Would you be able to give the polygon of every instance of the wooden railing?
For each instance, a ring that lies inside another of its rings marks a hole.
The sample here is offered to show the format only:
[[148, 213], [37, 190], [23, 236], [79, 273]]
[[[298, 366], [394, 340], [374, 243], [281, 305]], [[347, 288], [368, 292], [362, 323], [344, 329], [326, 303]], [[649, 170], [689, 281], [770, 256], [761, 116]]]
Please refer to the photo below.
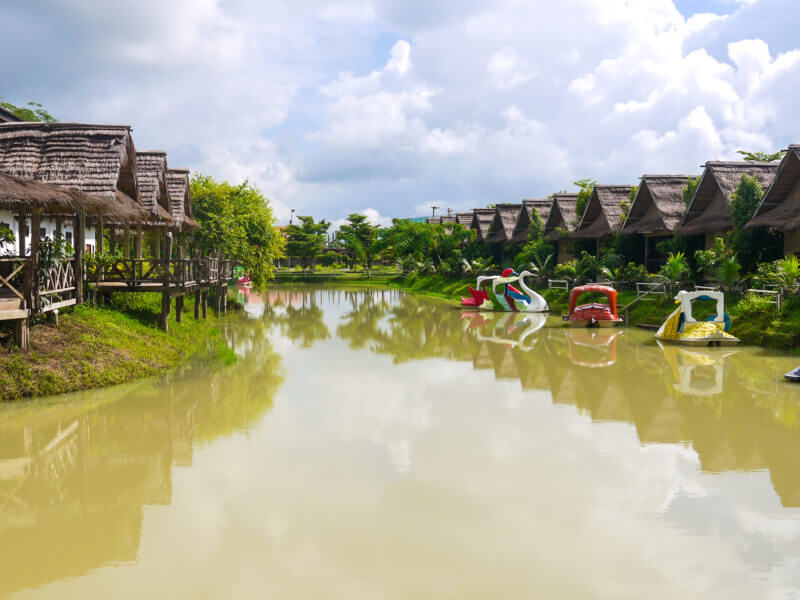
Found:
[[75, 276], [77, 259], [62, 260], [58, 265], [45, 269], [40, 270], [38, 281], [38, 298], [34, 308], [38, 311], [44, 312], [76, 303], [76, 280]]
[[88, 277], [89, 281], [100, 283], [115, 283], [124, 284], [130, 288], [136, 288], [148, 284], [167, 282], [169, 285], [184, 286], [197, 284], [210, 285], [229, 281], [233, 275], [233, 261], [213, 257], [211, 258], [185, 258], [171, 259], [167, 262], [156, 259], [120, 259], [106, 262], [96, 268]]
[[29, 290], [30, 266], [30, 258], [13, 256], [9, 257], [0, 257], [0, 302], [9, 307], [13, 303], [17, 309], [25, 309], [30, 298]]

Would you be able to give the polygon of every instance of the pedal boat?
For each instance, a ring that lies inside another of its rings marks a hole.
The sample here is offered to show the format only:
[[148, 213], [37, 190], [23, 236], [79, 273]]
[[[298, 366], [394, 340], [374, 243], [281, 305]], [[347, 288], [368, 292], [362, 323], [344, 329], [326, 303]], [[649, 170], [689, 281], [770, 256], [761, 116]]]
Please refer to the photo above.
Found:
[[[570, 294], [569, 315], [567, 319], [572, 327], [595, 327], [610, 328], [622, 323], [623, 319], [617, 315], [617, 292], [613, 287], [593, 284], [573, 288]], [[589, 303], [581, 305], [576, 304], [581, 295], [593, 292], [602, 293], [608, 300], [608, 304], [596, 303]]]
[[[723, 293], [716, 291], [687, 292], [682, 290], [676, 295], [675, 299], [680, 305], [666, 320], [655, 334], [656, 339], [665, 342], [683, 344], [693, 346], [717, 346], [738, 344], [740, 340], [727, 332], [731, 327], [732, 323], [730, 317], [725, 310]], [[716, 313], [706, 321], [698, 321], [693, 317], [691, 300], [711, 300], [716, 302]]]
[[[501, 276], [494, 276], [478, 277], [476, 283], [478, 290], [469, 287], [471, 298], [461, 298], [461, 306], [478, 307], [482, 309], [506, 312], [544, 312], [548, 310], [547, 302], [542, 296], [528, 287], [525, 282], [525, 278], [531, 276], [531, 272], [525, 271], [518, 274], [511, 269], [506, 269]], [[521, 290], [516, 288], [513, 284], [517, 284]], [[489, 285], [492, 291], [488, 291]]]

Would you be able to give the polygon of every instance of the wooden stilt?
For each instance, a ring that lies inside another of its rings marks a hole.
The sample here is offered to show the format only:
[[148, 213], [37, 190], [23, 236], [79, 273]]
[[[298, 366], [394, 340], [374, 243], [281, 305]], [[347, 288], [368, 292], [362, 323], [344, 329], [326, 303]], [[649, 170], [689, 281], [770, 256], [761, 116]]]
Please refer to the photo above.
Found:
[[162, 302], [160, 318], [160, 326], [163, 331], [168, 331], [168, 318], [171, 306], [170, 289], [170, 262], [169, 258], [171, 254], [172, 237], [170, 233], [165, 234], [165, 257], [163, 260], [163, 268], [164, 270], [162, 282], [163, 286], [162, 295]]
[[29, 351], [29, 331], [28, 318], [15, 321], [15, 341], [21, 351]]
[[175, 298], [176, 322], [181, 324], [184, 308], [184, 295], [180, 295]]
[[208, 302], [208, 290], [204, 291], [201, 295], [202, 297], [202, 315], [203, 319], [207, 318]]
[[201, 293], [198, 288], [194, 294], [194, 319], [197, 320], [200, 318]]
[[127, 223], [124, 225], [123, 242], [124, 246], [123, 251], [123, 257], [126, 259], [130, 259], [131, 253], [130, 251], [131, 247], [131, 242], [130, 229]]
[[83, 283], [84, 279], [83, 260], [85, 249], [85, 213], [81, 208], [75, 218], [74, 229], [75, 269], [75, 281], [76, 291], [75, 289], [76, 302], [79, 304], [83, 303]]
[[40, 236], [41, 214], [38, 210], [33, 212], [31, 219], [31, 275], [30, 298], [29, 305], [32, 309], [35, 315], [41, 310], [40, 301], [38, 290], [39, 256]]
[[18, 234], [19, 252], [19, 256], [26, 256], [26, 217], [23, 213], [18, 216]]

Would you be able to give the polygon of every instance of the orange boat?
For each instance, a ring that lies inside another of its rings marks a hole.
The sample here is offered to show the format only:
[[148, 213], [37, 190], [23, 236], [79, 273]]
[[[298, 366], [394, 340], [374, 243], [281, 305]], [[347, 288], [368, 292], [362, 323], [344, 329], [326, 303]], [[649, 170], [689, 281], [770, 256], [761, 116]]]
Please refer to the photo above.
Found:
[[[568, 320], [573, 327], [613, 327], [624, 321], [617, 313], [617, 291], [612, 287], [600, 285], [585, 285], [576, 287], [571, 290]], [[602, 293], [607, 299], [609, 304], [592, 303], [577, 305], [577, 301], [581, 295], [593, 292]]]

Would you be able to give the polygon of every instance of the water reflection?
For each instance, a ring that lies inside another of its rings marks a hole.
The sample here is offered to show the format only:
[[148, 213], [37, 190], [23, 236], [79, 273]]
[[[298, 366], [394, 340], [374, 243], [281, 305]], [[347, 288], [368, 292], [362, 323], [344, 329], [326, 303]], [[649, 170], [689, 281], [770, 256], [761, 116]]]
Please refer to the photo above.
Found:
[[265, 322], [250, 321], [225, 332], [241, 360], [234, 368], [212, 371], [197, 365], [166, 376], [104, 390], [73, 395], [50, 403], [27, 403], [0, 407], [0, 596], [58, 579], [80, 575], [105, 564], [133, 562], [137, 557], [143, 522], [143, 506], [171, 504], [173, 467], [190, 467], [196, 446], [250, 428], [269, 410], [282, 380], [279, 356], [272, 350]]
[[[434, 358], [471, 361], [475, 370], [491, 370], [498, 380], [519, 380], [523, 389], [549, 391], [554, 403], [573, 405], [597, 422], [611, 421], [632, 423], [642, 443], [692, 444], [703, 469], [710, 472], [767, 469], [783, 505], [800, 507], [800, 387], [781, 383], [780, 376], [794, 361], [758, 348], [716, 349], [692, 349], [656, 344], [649, 332], [637, 330], [587, 331], [564, 328], [553, 316], [547, 326], [525, 315], [455, 311], [450, 304], [397, 292], [329, 291], [308, 293], [305, 303], [313, 303], [314, 294], [341, 294], [348, 308], [336, 333], [354, 348], [366, 348], [392, 357], [395, 363]], [[302, 303], [300, 294], [293, 301]]]

